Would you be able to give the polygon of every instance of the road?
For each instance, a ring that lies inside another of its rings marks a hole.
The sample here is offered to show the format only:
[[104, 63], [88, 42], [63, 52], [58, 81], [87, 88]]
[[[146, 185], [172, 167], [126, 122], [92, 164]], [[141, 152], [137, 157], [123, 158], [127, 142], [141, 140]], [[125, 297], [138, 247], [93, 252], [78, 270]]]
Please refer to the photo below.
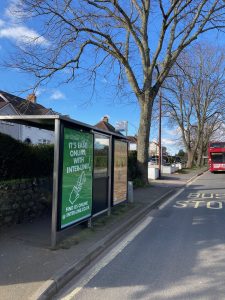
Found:
[[119, 243], [104, 257], [88, 271], [65, 288], [55, 299], [101, 300], [128, 299], [180, 300], [185, 299], [225, 299], [225, 216], [225, 173], [213, 174], [208, 172], [199, 177], [178, 195], [170, 200], [159, 209], [153, 210], [145, 220], [137, 226], [135, 230], [127, 236]]

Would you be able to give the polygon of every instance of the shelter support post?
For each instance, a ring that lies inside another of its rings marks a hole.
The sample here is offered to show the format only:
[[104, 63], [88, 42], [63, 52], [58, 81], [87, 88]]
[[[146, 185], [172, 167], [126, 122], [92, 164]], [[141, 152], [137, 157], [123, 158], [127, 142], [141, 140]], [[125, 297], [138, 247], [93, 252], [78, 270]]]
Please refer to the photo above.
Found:
[[108, 169], [108, 175], [109, 173], [108, 182], [108, 211], [107, 213], [109, 217], [111, 214], [111, 198], [112, 182], [112, 169], [113, 171], [112, 162], [112, 152], [113, 154], [112, 147], [112, 136], [110, 136], [109, 147], [109, 152]]
[[55, 135], [54, 154], [54, 160], [53, 179], [53, 189], [52, 208], [52, 218], [51, 237], [51, 246], [53, 249], [56, 245], [57, 241], [57, 215], [58, 195], [58, 191], [59, 171], [59, 154], [60, 134], [60, 121], [59, 119], [55, 119]]

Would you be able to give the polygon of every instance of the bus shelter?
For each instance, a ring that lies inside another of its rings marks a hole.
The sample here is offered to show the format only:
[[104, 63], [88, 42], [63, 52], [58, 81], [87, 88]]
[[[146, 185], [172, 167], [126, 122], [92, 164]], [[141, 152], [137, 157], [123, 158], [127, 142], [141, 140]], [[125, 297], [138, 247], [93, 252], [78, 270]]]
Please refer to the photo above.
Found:
[[0, 116], [0, 120], [17, 123], [24, 125], [36, 127], [53, 131], [55, 135], [54, 148], [53, 187], [52, 204], [51, 246], [55, 247], [57, 240], [57, 234], [61, 231], [72, 226], [88, 221], [99, 214], [106, 213], [110, 214], [111, 207], [127, 200], [128, 196], [127, 166], [128, 162], [128, 145], [126, 137], [118, 133], [106, 131], [84, 123], [59, 115], [29, 115], [23, 116]]

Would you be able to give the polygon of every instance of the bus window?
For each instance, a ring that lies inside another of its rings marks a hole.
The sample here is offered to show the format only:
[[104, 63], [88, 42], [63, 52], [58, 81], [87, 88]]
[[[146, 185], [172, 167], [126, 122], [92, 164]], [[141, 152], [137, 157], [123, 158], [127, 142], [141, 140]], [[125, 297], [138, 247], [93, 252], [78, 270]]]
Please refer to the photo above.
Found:
[[225, 143], [221, 142], [211, 142], [210, 144], [210, 148], [224, 148], [225, 147]]
[[223, 153], [211, 153], [211, 158], [213, 163], [223, 163], [224, 161], [224, 157]]

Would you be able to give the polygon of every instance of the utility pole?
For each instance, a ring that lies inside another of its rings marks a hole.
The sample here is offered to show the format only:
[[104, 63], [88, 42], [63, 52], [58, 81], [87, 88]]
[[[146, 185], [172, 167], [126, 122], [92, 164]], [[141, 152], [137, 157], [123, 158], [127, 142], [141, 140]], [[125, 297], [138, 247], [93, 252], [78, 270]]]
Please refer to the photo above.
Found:
[[158, 140], [159, 152], [159, 157], [158, 155], [159, 159], [158, 158], [159, 165], [159, 178], [161, 178], [161, 163], [162, 165], [161, 154], [162, 150], [161, 149], [161, 125], [162, 109], [162, 94], [160, 89], [159, 96], [159, 131], [158, 136], [159, 134], [158, 138], [159, 142]]
[[126, 121], [126, 137], [128, 134], [128, 121]]

